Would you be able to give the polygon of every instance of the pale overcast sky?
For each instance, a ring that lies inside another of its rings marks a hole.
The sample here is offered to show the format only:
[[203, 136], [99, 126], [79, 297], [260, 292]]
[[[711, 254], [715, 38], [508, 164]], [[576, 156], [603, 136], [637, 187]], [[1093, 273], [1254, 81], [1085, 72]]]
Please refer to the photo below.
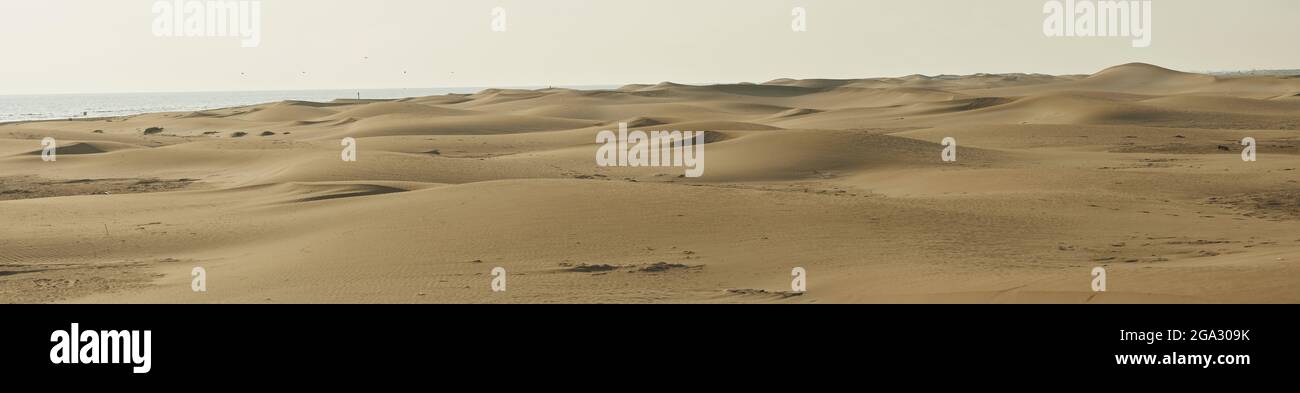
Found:
[[[922, 74], [996, 72], [1090, 73], [1111, 65], [1139, 61], [1192, 71], [1300, 67], [1300, 0], [1154, 0], [1152, 46], [1134, 49], [1129, 38], [1049, 38], [1043, 34], [1043, 0], [262, 0], [260, 47], [243, 49], [238, 38], [158, 38], [153, 32], [155, 0], [0, 0], [0, 38], [5, 55], [0, 61], [0, 94], [231, 90], [572, 85], [606, 85], [674, 81], [686, 83], [764, 81], [779, 78], [849, 78]], [[792, 7], [806, 8], [808, 32], [792, 32]], [[507, 32], [492, 32], [493, 7], [505, 8]]]

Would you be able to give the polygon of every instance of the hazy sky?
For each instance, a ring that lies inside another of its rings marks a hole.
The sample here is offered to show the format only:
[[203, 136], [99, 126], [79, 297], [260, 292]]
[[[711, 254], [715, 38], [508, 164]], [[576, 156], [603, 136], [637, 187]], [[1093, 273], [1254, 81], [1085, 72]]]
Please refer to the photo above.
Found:
[[[763, 81], [779, 78], [847, 78], [922, 74], [996, 72], [1091, 73], [1111, 65], [1139, 61], [1192, 71], [1300, 67], [1300, 0], [1153, 0], [1153, 39], [1150, 48], [1132, 48], [1131, 38], [1051, 38], [1043, 35], [1044, 0], [289, 0], [261, 0], [261, 46], [243, 49], [237, 37], [158, 37], [153, 33], [155, 0], [0, 0], [0, 41], [4, 47], [0, 65], [0, 94], [166, 91], [568, 85], [605, 85], [673, 81], [685, 83]], [[793, 33], [791, 10], [799, 5], [807, 9], [807, 33]], [[507, 32], [492, 32], [493, 7], [506, 9]]]

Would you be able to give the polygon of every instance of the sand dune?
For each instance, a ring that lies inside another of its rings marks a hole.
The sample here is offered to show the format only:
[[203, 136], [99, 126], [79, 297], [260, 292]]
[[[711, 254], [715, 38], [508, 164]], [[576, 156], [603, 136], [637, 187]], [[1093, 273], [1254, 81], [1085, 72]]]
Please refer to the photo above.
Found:
[[[68, 143], [62, 146], [57, 146], [57, 153], [61, 155], [81, 155], [100, 154], [109, 152], [139, 148], [142, 147], [126, 144], [107, 141], [98, 141], [94, 142], [80, 142]], [[40, 148], [27, 153], [27, 155], [36, 156], [40, 156], [43, 152]]]
[[310, 105], [304, 105], [299, 103], [283, 102], [253, 109], [251, 112], [238, 115], [232, 117], [237, 119], [261, 122], [278, 122], [304, 120], [312, 120], [332, 115], [336, 112], [321, 107]]
[[[491, 89], [478, 93], [390, 100], [340, 100], [328, 103], [284, 102], [203, 111], [0, 125], [0, 221], [0, 302], [287, 303], [508, 303], [598, 302], [776, 303], [1300, 303], [1300, 78], [1268, 76], [1222, 77], [1181, 72], [1146, 64], [1125, 64], [1087, 75], [992, 74], [856, 79], [778, 79], [763, 83], [698, 86], [666, 82], [595, 91]], [[705, 174], [691, 179], [678, 167], [602, 167], [595, 165], [596, 135], [623, 123], [636, 130], [705, 131]], [[1090, 272], [1097, 265], [1107, 268], [1109, 292], [1092, 293]], [[490, 271], [497, 266], [509, 270], [509, 291], [492, 293]], [[791, 269], [809, 271], [808, 293], [790, 293]], [[190, 291], [190, 270], [207, 269], [208, 293]], [[58, 139], [58, 162], [42, 162], [40, 140]], [[1240, 140], [1257, 139], [1259, 161], [1242, 162]], [[358, 161], [340, 160], [342, 138], [357, 139]], [[942, 162], [943, 139], [958, 140], [958, 162]]]

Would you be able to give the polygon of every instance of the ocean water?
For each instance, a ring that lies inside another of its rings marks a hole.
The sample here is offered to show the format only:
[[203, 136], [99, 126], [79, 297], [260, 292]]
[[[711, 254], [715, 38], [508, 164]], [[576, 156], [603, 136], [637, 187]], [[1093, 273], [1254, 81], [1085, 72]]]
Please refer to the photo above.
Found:
[[199, 92], [94, 94], [24, 95], [0, 95], [0, 123], [19, 121], [106, 117], [132, 115], [145, 113], [205, 110], [250, 105], [289, 100], [328, 102], [337, 99], [354, 99], [359, 96], [364, 99], [390, 99], [451, 94], [455, 93], [466, 94], [479, 92], [485, 88], [413, 88], [405, 89], [319, 90], [285, 91]]

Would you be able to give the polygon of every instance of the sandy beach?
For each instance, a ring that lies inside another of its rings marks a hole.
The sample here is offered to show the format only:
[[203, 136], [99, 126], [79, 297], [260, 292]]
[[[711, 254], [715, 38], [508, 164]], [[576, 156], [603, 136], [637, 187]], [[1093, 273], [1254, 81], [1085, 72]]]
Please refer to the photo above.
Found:
[[[340, 100], [328, 103], [281, 102], [220, 110], [0, 124], [0, 303], [1300, 303], [1300, 78], [1281, 76], [1217, 76], [1180, 72], [1146, 64], [1125, 64], [1087, 75], [993, 74], [830, 80], [775, 80], [764, 83], [700, 86], [664, 83], [607, 90], [500, 90], [396, 100]], [[676, 167], [604, 167], [596, 165], [597, 135], [622, 123], [635, 130], [705, 131], [705, 171], [697, 178]], [[1108, 291], [1093, 292], [1091, 272], [1097, 266], [1107, 270]], [[806, 269], [807, 293], [791, 293], [793, 268]], [[1242, 161], [1243, 138], [1257, 140], [1257, 162]], [[493, 292], [491, 271], [507, 270], [508, 291]], [[42, 161], [42, 139], [57, 140], [57, 161]], [[356, 162], [339, 159], [344, 138], [356, 140]], [[206, 270], [206, 293], [191, 290], [193, 268]], [[944, 138], [957, 141], [957, 162], [943, 162]]]

